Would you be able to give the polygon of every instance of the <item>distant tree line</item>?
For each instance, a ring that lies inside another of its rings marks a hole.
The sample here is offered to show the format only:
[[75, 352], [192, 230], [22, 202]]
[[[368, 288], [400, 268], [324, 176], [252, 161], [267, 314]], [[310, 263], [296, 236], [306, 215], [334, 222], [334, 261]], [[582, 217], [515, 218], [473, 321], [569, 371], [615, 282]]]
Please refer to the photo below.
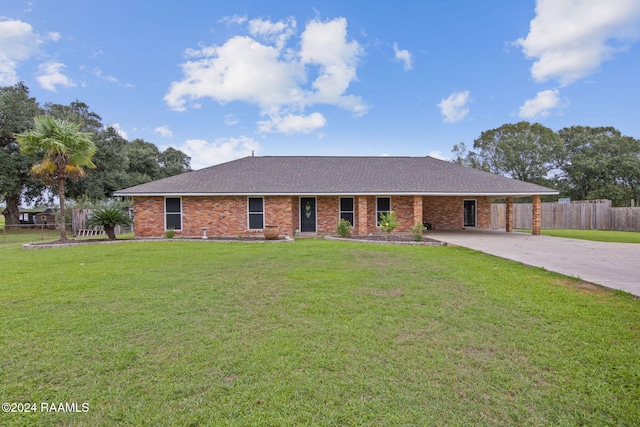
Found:
[[31, 167], [40, 160], [33, 155], [22, 155], [15, 136], [34, 127], [34, 116], [45, 115], [80, 125], [81, 131], [90, 133], [97, 150], [92, 160], [96, 167], [86, 170], [86, 177], [82, 180], [66, 182], [64, 188], [66, 197], [70, 199], [103, 200], [110, 198], [116, 190], [179, 174], [190, 170], [190, 157], [181, 151], [170, 147], [161, 152], [153, 143], [138, 139], [129, 141], [121, 136], [113, 127], [103, 125], [101, 117], [93, 111], [83, 102], [75, 101], [68, 105], [46, 103], [42, 108], [34, 98], [29, 96], [29, 89], [22, 83], [0, 88], [0, 201], [5, 203], [3, 213], [6, 225], [19, 224], [19, 208], [22, 201], [38, 203], [50, 202], [52, 196], [46, 192], [45, 182], [31, 173]]
[[454, 145], [453, 150], [455, 163], [491, 172], [513, 178], [555, 188], [560, 191], [560, 197], [569, 197], [573, 200], [610, 199], [614, 206], [629, 206], [632, 199], [638, 200], [640, 196], [640, 140], [623, 134], [613, 127], [595, 127], [575, 126], [564, 128], [556, 132], [540, 124], [524, 122], [505, 124], [498, 128], [485, 131], [474, 142], [472, 151], [463, 144]]

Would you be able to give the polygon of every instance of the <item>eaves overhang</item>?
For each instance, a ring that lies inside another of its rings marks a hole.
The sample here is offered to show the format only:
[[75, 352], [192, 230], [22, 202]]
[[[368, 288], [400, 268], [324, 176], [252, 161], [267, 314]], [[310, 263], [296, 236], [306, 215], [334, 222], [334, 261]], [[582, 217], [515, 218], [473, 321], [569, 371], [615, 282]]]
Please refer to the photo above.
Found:
[[515, 197], [528, 197], [534, 195], [558, 195], [559, 191], [554, 191], [526, 192], [438, 192], [427, 191], [405, 192], [384, 191], [368, 192], [359, 192], [355, 193], [351, 192], [240, 192], [227, 193], [221, 192], [138, 192], [127, 193], [115, 192], [113, 196], [126, 197], [213, 197], [236, 196], [301, 196], [305, 197], [318, 196], [389, 196], [393, 195], [402, 196], [412, 196], [416, 195], [427, 196], [441, 196], [490, 197], [494, 198]]

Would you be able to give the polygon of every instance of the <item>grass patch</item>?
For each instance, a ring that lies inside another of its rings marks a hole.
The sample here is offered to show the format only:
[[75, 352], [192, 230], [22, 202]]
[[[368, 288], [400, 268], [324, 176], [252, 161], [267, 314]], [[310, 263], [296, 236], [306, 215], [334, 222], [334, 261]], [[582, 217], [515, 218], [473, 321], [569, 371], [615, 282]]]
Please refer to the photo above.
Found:
[[85, 413], [0, 414], [2, 426], [43, 425], [109, 426], [114, 425], [208, 425], [225, 426], [286, 425], [640, 425], [640, 302], [628, 294], [580, 285], [579, 281], [458, 247], [395, 247], [305, 239], [292, 244], [253, 244], [168, 241], [24, 251], [17, 245], [0, 246], [0, 361], [0, 397], [7, 402], [89, 402], [90, 410]]
[[[22, 244], [35, 243], [58, 240], [60, 237], [60, 230], [54, 229], [49, 229], [41, 227], [4, 227], [3, 223], [0, 232], [0, 244], [7, 244], [18, 243]], [[73, 240], [107, 239], [106, 235], [94, 236], [74, 237]], [[126, 239], [132, 239], [135, 237], [133, 233], [117, 235], [117, 240]], [[68, 234], [71, 239], [71, 230], [68, 230]]]
[[[555, 237], [559, 237], [606, 242], [631, 243], [640, 243], [640, 232], [611, 231], [607, 230], [586, 230], [564, 229], [542, 229], [541, 234]], [[527, 230], [517, 230], [519, 231], [531, 233], [531, 229]]]
[[13, 243], [20, 243], [24, 244], [34, 242], [41, 242], [51, 240], [55, 240], [60, 238], [60, 230], [50, 229], [39, 227], [35, 228], [3, 226], [0, 230], [0, 244]]

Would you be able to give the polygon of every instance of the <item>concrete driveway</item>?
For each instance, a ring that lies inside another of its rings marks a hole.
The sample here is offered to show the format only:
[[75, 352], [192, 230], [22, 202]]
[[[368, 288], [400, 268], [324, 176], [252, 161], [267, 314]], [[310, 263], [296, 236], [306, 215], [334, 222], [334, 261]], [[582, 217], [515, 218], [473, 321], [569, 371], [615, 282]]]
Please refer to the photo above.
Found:
[[545, 236], [533, 236], [529, 234], [515, 232], [509, 233], [502, 231], [468, 229], [456, 231], [444, 231], [434, 230], [428, 232], [428, 237], [456, 245], [474, 249], [489, 254], [570, 276], [610, 288], [622, 290], [640, 297], [640, 244], [598, 242]]

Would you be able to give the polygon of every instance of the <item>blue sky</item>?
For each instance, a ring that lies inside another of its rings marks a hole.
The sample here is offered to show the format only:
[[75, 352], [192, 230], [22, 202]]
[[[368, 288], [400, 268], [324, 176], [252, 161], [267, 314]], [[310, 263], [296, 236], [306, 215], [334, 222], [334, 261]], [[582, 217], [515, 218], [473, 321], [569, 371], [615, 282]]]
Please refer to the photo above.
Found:
[[40, 103], [83, 101], [130, 140], [140, 137], [163, 148], [172, 146], [188, 153], [196, 169], [252, 154], [261, 155], [379, 155], [451, 157], [452, 145], [463, 142], [470, 146], [482, 131], [523, 120], [539, 122], [555, 130], [571, 125], [614, 126], [627, 136], [640, 137], [640, 45], [640, 0], [514, 0], [321, 1], [169, 1], [15, 0], [0, 7], [0, 85], [5, 86], [23, 80]]

